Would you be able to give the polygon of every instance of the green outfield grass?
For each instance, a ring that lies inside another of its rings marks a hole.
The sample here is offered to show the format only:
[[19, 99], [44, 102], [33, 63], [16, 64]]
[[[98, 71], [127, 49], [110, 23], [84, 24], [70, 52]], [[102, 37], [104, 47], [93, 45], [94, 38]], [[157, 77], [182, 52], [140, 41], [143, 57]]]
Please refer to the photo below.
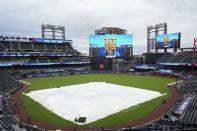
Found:
[[[121, 85], [139, 88], [151, 90], [158, 91], [162, 93], [166, 93], [166, 95], [152, 100], [138, 105], [122, 111], [95, 122], [85, 125], [82, 126], [85, 127], [100, 127], [111, 126], [117, 124], [130, 122], [136, 120], [145, 116], [155, 109], [158, 106], [162, 103], [163, 98], [168, 98], [171, 94], [169, 90], [167, 89], [166, 85], [169, 83], [175, 82], [175, 80], [170, 78], [165, 78], [150, 76], [123, 75], [109, 74], [94, 74], [88, 75], [90, 74], [86, 75], [77, 75], [65, 76], [51, 77], [41, 78], [25, 79], [25, 81], [31, 83], [31, 85], [29, 89], [29, 91], [39, 90], [69, 85], [80, 84], [90, 82], [107, 82]], [[65, 120], [51, 112], [38, 103], [34, 101], [30, 98], [27, 96], [23, 94], [22, 97], [24, 103], [26, 108], [29, 115], [34, 118], [47, 123], [57, 125], [64, 125], [70, 127], [78, 126], [76, 125], [70, 121]]]

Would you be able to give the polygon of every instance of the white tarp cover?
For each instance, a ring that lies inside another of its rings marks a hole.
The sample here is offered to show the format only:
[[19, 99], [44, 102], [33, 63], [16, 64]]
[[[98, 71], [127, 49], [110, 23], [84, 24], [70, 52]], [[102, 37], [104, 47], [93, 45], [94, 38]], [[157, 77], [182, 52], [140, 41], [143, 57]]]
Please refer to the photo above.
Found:
[[86, 117], [86, 124], [96, 121], [118, 112], [122, 110], [145, 102], [163, 95], [165, 95], [158, 92], [142, 89], [124, 86], [103, 82], [92, 82], [88, 83], [68, 86], [57, 88], [46, 89], [42, 90], [32, 91], [26, 95], [30, 97], [57, 115], [67, 120], [74, 122], [74, 119], [80, 117]]

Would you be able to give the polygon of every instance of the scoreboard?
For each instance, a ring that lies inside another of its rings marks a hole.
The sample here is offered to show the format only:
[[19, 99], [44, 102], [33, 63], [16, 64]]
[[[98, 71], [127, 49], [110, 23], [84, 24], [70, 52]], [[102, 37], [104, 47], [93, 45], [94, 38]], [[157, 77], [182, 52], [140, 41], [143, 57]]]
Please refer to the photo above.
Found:
[[124, 35], [110, 34], [106, 34], [104, 35], [90, 35], [89, 38], [89, 53], [91, 58], [95, 57], [96, 58], [128, 58], [132, 57], [133, 41], [133, 35]]

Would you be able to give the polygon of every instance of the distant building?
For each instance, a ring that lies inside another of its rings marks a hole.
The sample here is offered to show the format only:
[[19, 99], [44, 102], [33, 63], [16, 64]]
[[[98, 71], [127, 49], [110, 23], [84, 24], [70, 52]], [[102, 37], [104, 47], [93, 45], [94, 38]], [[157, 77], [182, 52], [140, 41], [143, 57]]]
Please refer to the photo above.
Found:
[[103, 27], [103, 28], [99, 30], [95, 30], [95, 35], [99, 35], [110, 34], [127, 34], [127, 30], [114, 27]]
[[133, 61], [132, 59], [133, 64], [138, 65], [145, 64], [145, 59], [146, 61], [145, 55], [133, 55]]

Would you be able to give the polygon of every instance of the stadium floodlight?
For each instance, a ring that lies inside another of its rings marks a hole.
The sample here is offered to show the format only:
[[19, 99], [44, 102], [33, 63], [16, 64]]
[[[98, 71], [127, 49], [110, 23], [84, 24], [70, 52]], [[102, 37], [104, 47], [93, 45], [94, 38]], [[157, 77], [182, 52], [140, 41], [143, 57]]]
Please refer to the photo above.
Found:
[[48, 24], [42, 24], [42, 38], [44, 39], [48, 39], [57, 40], [55, 39], [60, 40], [65, 40], [65, 27], [63, 26], [59, 26]]
[[[153, 53], [153, 52], [157, 53], [158, 51], [156, 44], [156, 36], [159, 34], [167, 34], [167, 23], [158, 23], [160, 24], [152, 25], [148, 26], [147, 29], [147, 53]], [[164, 49], [166, 53], [166, 51], [168, 50]]]

